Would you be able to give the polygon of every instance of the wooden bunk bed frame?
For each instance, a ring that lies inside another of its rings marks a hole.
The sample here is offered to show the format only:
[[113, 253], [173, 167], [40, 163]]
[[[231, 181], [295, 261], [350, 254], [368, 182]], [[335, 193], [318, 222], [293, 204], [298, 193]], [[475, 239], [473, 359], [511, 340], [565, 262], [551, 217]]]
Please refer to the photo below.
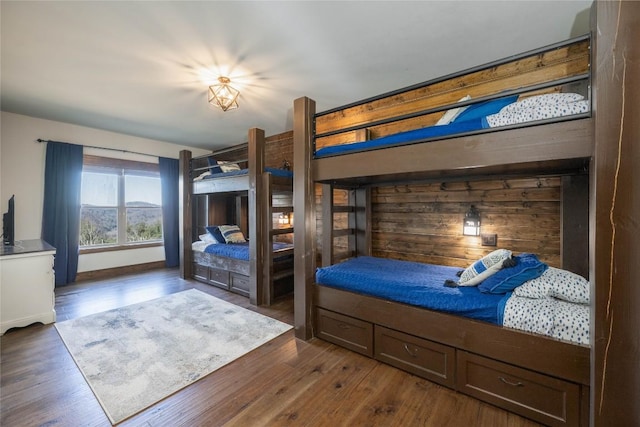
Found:
[[[293, 206], [274, 206], [274, 196], [285, 194], [292, 200], [293, 182], [291, 178], [277, 176], [265, 171], [265, 135], [262, 129], [253, 128], [249, 130], [247, 149], [248, 174], [192, 181], [194, 177], [209, 167], [194, 168], [190, 151], [184, 150], [180, 152], [181, 229], [180, 244], [182, 278], [193, 278], [249, 297], [250, 303], [256, 305], [270, 305], [274, 299], [289, 291], [275, 286], [276, 282], [293, 275], [293, 249], [287, 248], [273, 251], [274, 236], [293, 233], [293, 227], [274, 228], [273, 223], [273, 214], [280, 212], [293, 212]], [[248, 230], [243, 230], [249, 237], [249, 261], [219, 256], [192, 251], [191, 244], [203, 230], [198, 230], [193, 221], [194, 215], [193, 197], [198, 195], [227, 196], [233, 200], [236, 225], [248, 222]], [[222, 153], [215, 152], [202, 158]]]
[[[548, 425], [589, 425], [590, 348], [482, 322], [315, 284], [315, 270], [319, 257], [323, 266], [339, 261], [333, 250], [333, 237], [349, 235], [348, 256], [371, 255], [370, 187], [382, 184], [422, 181], [469, 180], [498, 177], [584, 174], [589, 168], [594, 146], [594, 123], [591, 114], [522, 127], [513, 127], [330, 157], [314, 158], [315, 149], [324, 144], [322, 138], [342, 143], [355, 141], [368, 134], [379, 136], [430, 124], [466, 92], [476, 90], [473, 97], [495, 95], [500, 91], [499, 80], [507, 82], [533, 79], [536, 89], [549, 89], [560, 81], [565, 83], [577, 76], [589, 78], [590, 37], [586, 36], [441, 79], [410, 87], [318, 114], [313, 100], [301, 97], [294, 102], [294, 204], [297, 212], [304, 212], [304, 228], [295, 234], [295, 329], [297, 338], [306, 339], [316, 336]], [[316, 250], [316, 184], [322, 187], [322, 257]], [[350, 207], [333, 207], [333, 189], [348, 189]], [[334, 230], [333, 216], [335, 212], [349, 213], [348, 230]], [[433, 88], [450, 86], [441, 95]]]

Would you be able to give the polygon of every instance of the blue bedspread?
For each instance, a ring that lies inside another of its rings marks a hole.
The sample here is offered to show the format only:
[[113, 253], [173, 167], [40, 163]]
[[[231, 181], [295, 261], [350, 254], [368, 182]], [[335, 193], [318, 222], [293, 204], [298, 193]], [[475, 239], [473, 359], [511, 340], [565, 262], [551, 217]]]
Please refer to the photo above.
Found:
[[362, 256], [327, 267], [318, 268], [316, 272], [316, 283], [341, 289], [378, 297], [417, 306], [499, 324], [504, 308], [503, 300], [509, 296], [482, 293], [475, 287], [448, 287], [444, 285], [446, 279], [458, 281], [457, 273], [461, 268]]
[[426, 127], [394, 134], [376, 139], [353, 143], [329, 146], [318, 149], [315, 154], [315, 158], [348, 153], [359, 151], [364, 151], [409, 142], [418, 142], [430, 138], [441, 137], [484, 129], [489, 127], [485, 117], [460, 122], [455, 122], [448, 125]]
[[[241, 260], [249, 260], [249, 241], [244, 243], [214, 244], [207, 245], [203, 252], [207, 253]], [[274, 251], [280, 249], [293, 248], [293, 244], [278, 242], [274, 242], [273, 247]], [[273, 259], [277, 259], [281, 258], [276, 255]], [[289, 254], [282, 257], [292, 256]]]
[[[234, 170], [236, 171], [225, 172], [213, 173], [204, 177], [204, 179], [220, 178], [221, 177], [235, 176], [248, 175], [248, 169]], [[265, 171], [270, 173], [275, 176], [282, 177], [293, 177], [293, 172], [289, 170], [274, 168], [265, 167]]]

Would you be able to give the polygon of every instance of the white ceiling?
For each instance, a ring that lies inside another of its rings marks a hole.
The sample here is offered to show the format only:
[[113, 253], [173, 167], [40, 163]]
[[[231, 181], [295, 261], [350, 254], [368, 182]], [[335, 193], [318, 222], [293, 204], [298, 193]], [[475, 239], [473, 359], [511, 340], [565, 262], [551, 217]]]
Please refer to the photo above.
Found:
[[[0, 1], [1, 24], [1, 108], [6, 111], [207, 149], [244, 143], [249, 127], [262, 127], [268, 135], [292, 129], [292, 100], [305, 95], [315, 99], [320, 111], [587, 33], [589, 1], [361, 1], [341, 2], [319, 1], [296, 2], [188, 1], [116, 1], [94, 2], [49, 1]], [[241, 92], [238, 110], [223, 112], [208, 105], [206, 98], [207, 86], [225, 74]]]

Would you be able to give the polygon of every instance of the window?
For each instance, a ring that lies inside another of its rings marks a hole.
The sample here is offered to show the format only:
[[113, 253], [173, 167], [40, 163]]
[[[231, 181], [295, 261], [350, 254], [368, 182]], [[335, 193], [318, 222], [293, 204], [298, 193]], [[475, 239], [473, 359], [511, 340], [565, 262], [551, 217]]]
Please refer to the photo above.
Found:
[[127, 245], [155, 242], [162, 242], [162, 213], [160, 177], [157, 164], [152, 164], [84, 155], [82, 179], [80, 233], [80, 248], [91, 248], [104, 246]]

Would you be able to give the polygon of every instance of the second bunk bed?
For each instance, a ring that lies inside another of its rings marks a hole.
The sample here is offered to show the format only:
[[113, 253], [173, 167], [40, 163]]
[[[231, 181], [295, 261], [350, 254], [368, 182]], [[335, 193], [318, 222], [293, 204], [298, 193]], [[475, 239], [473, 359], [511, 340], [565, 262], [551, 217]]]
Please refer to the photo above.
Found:
[[[295, 329], [297, 338], [319, 337], [548, 425], [588, 425], [590, 372], [589, 325], [589, 284], [583, 277], [588, 271], [588, 170], [593, 148], [593, 125], [590, 109], [590, 36], [586, 35], [454, 74], [319, 113], [312, 99], [298, 98], [294, 104], [295, 208], [305, 216], [295, 236]], [[514, 288], [497, 293], [480, 291], [477, 286], [463, 286], [460, 274], [475, 275], [494, 264], [501, 266], [507, 257], [514, 264], [534, 261], [546, 279], [530, 291], [546, 303], [558, 298], [549, 289], [569, 276], [585, 291], [579, 303], [569, 307], [581, 312], [578, 336], [545, 334], [543, 330], [503, 324], [504, 307]], [[501, 231], [498, 242], [514, 245], [505, 249], [481, 246], [480, 237], [461, 236], [460, 219], [465, 218], [466, 202], [476, 197], [475, 203], [491, 213], [482, 230], [509, 230], [506, 242]], [[538, 220], [549, 229], [527, 238], [528, 220]], [[552, 187], [538, 204], [530, 195], [546, 186]], [[460, 307], [458, 298], [467, 296], [471, 306]], [[444, 300], [442, 309], [433, 304]], [[546, 252], [548, 246], [558, 249]]]
[[293, 176], [290, 162], [292, 151], [292, 132], [266, 137], [262, 129], [253, 128], [248, 131], [248, 143], [213, 152], [193, 159], [190, 151], [185, 150], [180, 153], [181, 201], [181, 277], [192, 278], [249, 297], [250, 303], [256, 305], [269, 305], [282, 296], [293, 291]]

